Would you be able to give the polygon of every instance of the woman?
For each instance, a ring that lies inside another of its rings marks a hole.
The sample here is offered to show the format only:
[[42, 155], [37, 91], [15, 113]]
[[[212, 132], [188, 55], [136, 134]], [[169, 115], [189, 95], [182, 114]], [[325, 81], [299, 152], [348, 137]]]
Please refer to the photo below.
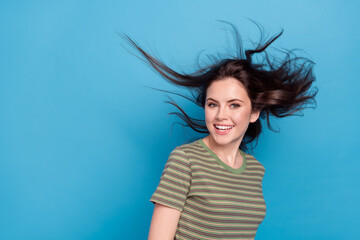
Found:
[[[313, 63], [307, 59], [298, 57], [291, 51], [287, 51], [283, 60], [271, 58], [264, 50], [283, 33], [282, 32], [252, 50], [243, 51], [240, 37], [235, 27], [231, 25], [238, 46], [237, 56], [224, 59], [213, 59], [213, 62], [195, 72], [188, 74], [178, 73], [147, 53], [128, 37], [126, 38], [141, 54], [146, 62], [166, 79], [174, 84], [186, 87], [193, 91], [194, 102], [205, 109], [205, 122], [189, 117], [175, 102], [169, 102], [179, 109], [181, 113], [174, 113], [186, 122], [188, 126], [199, 132], [209, 134], [204, 138], [175, 148], [170, 155], [163, 171], [159, 185], [150, 199], [155, 205], [148, 239], [254, 239], [259, 225], [265, 217], [266, 207], [263, 196], [262, 181], [265, 170], [261, 163], [251, 155], [245, 152], [261, 133], [261, 124], [259, 116], [265, 117], [270, 128], [269, 116], [282, 117], [288, 116], [315, 102], [316, 90], [311, 92], [311, 86], [315, 79], [312, 73]], [[254, 64], [253, 58], [253, 54], [261, 54], [264, 60]]]

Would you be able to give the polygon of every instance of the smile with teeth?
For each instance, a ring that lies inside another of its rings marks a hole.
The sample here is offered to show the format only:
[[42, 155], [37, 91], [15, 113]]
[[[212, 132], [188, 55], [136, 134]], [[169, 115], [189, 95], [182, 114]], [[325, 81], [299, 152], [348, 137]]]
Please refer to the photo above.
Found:
[[214, 125], [216, 129], [221, 130], [229, 130], [233, 128], [235, 126], [223, 125]]

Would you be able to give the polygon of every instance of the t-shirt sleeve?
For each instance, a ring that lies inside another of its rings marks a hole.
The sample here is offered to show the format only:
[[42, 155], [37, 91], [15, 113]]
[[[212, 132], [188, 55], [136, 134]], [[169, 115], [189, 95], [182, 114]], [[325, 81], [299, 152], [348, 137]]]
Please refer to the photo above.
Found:
[[166, 206], [182, 211], [190, 188], [191, 180], [191, 168], [189, 160], [185, 152], [178, 147], [172, 151], [164, 168], [163, 172], [161, 176], [159, 185], [154, 193], [151, 198], [150, 201], [154, 203], [159, 203]]

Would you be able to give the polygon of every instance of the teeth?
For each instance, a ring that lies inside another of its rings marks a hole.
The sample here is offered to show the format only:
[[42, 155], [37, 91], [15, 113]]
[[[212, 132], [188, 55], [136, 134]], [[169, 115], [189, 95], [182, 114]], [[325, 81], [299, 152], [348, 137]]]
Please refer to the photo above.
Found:
[[222, 130], [227, 130], [232, 128], [234, 126], [227, 126], [215, 125], [216, 128]]

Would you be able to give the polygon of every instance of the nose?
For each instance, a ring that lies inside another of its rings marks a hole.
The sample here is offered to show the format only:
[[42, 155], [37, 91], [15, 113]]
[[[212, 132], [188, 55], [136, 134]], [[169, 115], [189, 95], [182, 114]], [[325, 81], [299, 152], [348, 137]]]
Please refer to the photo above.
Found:
[[228, 118], [228, 114], [226, 108], [224, 107], [220, 107], [218, 110], [216, 117], [218, 121], [225, 120]]

